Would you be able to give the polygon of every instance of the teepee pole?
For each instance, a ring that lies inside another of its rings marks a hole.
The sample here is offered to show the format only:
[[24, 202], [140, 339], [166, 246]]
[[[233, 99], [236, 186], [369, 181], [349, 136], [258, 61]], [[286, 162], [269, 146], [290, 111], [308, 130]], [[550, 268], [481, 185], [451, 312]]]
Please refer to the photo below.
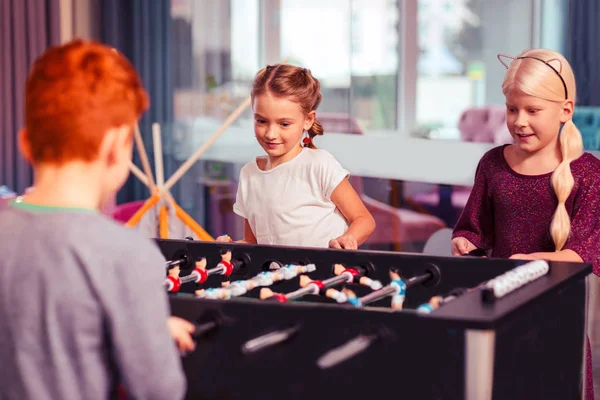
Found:
[[156, 184], [159, 190], [161, 189], [164, 184], [163, 154], [162, 147], [161, 129], [159, 123], [154, 123], [152, 126], [152, 130], [154, 150], [155, 171], [156, 175]]
[[136, 226], [141, 220], [144, 215], [155, 205], [160, 201], [160, 197], [156, 195], [157, 189], [154, 182], [143, 140], [139, 128], [139, 124], [136, 122], [134, 126], [134, 136], [136, 144], [144, 170], [144, 173], [131, 162], [130, 161], [129, 168], [132, 173], [149, 188], [151, 195], [140, 209], [126, 222], [125, 226], [130, 227]]
[[130, 218], [125, 225], [127, 227], [133, 227], [137, 225], [145, 214], [147, 212], [159, 202], [161, 198], [158, 194], [154, 194], [149, 198], [148, 198], [141, 208]]
[[159, 215], [159, 237], [162, 239], [168, 239], [169, 226], [168, 225], [168, 213], [169, 213], [168, 209], [166, 205], [162, 205], [160, 208]]
[[151, 195], [155, 193], [157, 189], [155, 183], [144, 144], [143, 139], [140, 132], [138, 122], [134, 126], [134, 133], [136, 144], [140, 157], [142, 164], [142, 166], [148, 180], [148, 185]]
[[204, 241], [214, 241], [216, 240], [190, 216], [178, 205], [172, 197], [167, 195], [166, 199], [171, 205], [175, 210], [176, 215], [186, 226], [192, 230], [199, 240]]
[[191, 167], [200, 157], [218, 138], [242, 113], [251, 103], [251, 99], [249, 96], [244, 102], [240, 104], [236, 110], [232, 113], [215, 133], [190, 157], [178, 169], [167, 181], [161, 191], [168, 192], [177, 182]]
[[137, 177], [149, 190], [150, 188], [147, 176], [134, 164], [130, 160], [129, 168], [133, 175]]

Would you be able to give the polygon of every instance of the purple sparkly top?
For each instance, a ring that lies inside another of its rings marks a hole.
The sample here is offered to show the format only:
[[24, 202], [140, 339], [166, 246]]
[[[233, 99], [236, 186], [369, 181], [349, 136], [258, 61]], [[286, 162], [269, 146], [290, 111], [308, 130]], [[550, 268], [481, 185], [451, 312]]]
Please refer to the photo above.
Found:
[[[556, 250], [550, 234], [550, 224], [558, 203], [556, 196], [551, 184], [551, 173], [533, 176], [521, 175], [510, 168], [504, 157], [504, 145], [490, 150], [482, 157], [477, 168], [474, 185], [468, 201], [454, 229], [453, 237], [463, 237], [481, 249], [492, 250], [491, 257], [507, 258], [516, 253], [551, 252]], [[570, 249], [577, 253], [585, 262], [593, 264], [595, 274], [600, 275], [600, 160], [589, 153], [585, 153], [571, 163], [571, 169], [575, 182], [573, 189], [566, 203], [566, 207], [571, 219], [571, 232], [564, 249]]]

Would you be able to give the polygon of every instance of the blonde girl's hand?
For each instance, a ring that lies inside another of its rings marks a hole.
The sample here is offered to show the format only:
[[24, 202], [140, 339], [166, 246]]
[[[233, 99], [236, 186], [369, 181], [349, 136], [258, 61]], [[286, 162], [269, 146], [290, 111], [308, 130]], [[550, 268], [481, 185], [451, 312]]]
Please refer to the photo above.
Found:
[[330, 240], [329, 245], [330, 248], [357, 250], [358, 248], [358, 243], [356, 239], [350, 234], [344, 234], [339, 237], [335, 239]]
[[535, 260], [538, 258], [534, 255], [536, 254], [527, 254], [517, 253], [519, 254], [514, 254], [508, 258], [511, 258], [509, 259], [528, 260]]
[[468, 240], [463, 237], [457, 237], [451, 240], [451, 249], [452, 255], [457, 256], [461, 256], [470, 252], [478, 248]]

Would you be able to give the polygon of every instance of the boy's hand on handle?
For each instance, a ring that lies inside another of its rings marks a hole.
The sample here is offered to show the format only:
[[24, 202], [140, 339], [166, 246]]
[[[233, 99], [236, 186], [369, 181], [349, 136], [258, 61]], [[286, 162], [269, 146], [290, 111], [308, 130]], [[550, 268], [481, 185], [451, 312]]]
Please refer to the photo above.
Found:
[[195, 343], [191, 335], [195, 330], [195, 326], [190, 322], [184, 319], [178, 317], [170, 316], [167, 323], [171, 335], [175, 341], [179, 350], [182, 354], [193, 351], [195, 348]]
[[351, 234], [345, 234], [337, 238], [330, 240], [329, 244], [329, 248], [331, 248], [357, 250], [358, 246], [358, 242]]
[[457, 237], [451, 240], [451, 249], [452, 255], [457, 256], [461, 256], [470, 252], [478, 248], [466, 239], [462, 237]]

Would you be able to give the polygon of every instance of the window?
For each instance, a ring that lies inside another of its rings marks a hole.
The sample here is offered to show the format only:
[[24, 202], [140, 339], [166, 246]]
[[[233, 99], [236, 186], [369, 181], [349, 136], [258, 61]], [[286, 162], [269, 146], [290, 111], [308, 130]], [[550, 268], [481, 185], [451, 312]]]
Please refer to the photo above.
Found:
[[481, 107], [489, 105], [504, 104], [501, 86], [505, 68], [496, 59], [496, 53], [516, 54], [532, 46], [533, 4], [531, 0], [517, 0], [509, 2], [499, 2], [488, 0], [418, 0], [418, 31], [419, 49], [417, 65], [418, 72], [416, 96], [416, 124], [422, 128], [437, 128], [438, 137], [446, 139], [460, 139], [458, 121], [463, 111], [471, 107]]
[[[255, 74], [263, 66], [283, 61], [309, 68], [321, 82], [324, 99], [317, 115], [327, 131], [341, 134], [319, 138], [319, 146], [331, 151], [352, 174], [434, 184], [471, 185], [479, 157], [495, 143], [460, 143], [462, 137], [458, 129], [459, 118], [465, 109], [505, 104], [500, 85], [506, 71], [495, 56], [499, 53], [517, 54], [528, 47], [560, 43], [564, 35], [552, 28], [558, 24], [567, 0], [524, 0], [215, 0], [172, 0], [172, 16], [174, 28], [175, 101], [176, 125], [173, 133], [176, 162], [182, 162], [204, 143], [234, 109], [247, 98]], [[202, 158], [214, 163], [200, 162], [190, 173], [188, 188], [204, 191], [189, 197], [198, 221], [214, 234], [225, 232], [238, 237], [238, 233], [219, 228], [215, 218], [227, 219], [214, 212], [217, 207], [208, 192], [219, 194], [218, 210], [229, 210], [240, 165], [249, 161], [261, 151], [253, 137], [251, 112], [247, 110]], [[404, 193], [414, 199], [422, 189], [405, 185]], [[388, 194], [384, 186], [381, 196], [369, 195], [384, 202]], [[214, 183], [219, 179], [232, 181], [227, 183]]]
[[366, 131], [396, 128], [398, 63], [398, 7], [396, 1], [382, 0], [307, 0], [300, 2], [293, 0], [282, 0], [280, 4], [281, 15], [280, 26], [281, 59], [286, 59], [291, 63], [309, 68], [321, 82], [324, 99], [319, 109], [321, 114], [343, 114], [355, 119]]
[[249, 0], [213, 1], [178, 0], [173, 2], [172, 16], [175, 29], [177, 83], [176, 102], [176, 118], [211, 116], [222, 119], [236, 102], [241, 102], [249, 90], [254, 74], [265, 65], [283, 61], [309, 68], [322, 84], [324, 99], [319, 111], [324, 113], [351, 116], [366, 130], [379, 129], [397, 129], [398, 32], [398, 4], [393, 0], [309, 0], [300, 2], [292, 0], [268, 1]]

